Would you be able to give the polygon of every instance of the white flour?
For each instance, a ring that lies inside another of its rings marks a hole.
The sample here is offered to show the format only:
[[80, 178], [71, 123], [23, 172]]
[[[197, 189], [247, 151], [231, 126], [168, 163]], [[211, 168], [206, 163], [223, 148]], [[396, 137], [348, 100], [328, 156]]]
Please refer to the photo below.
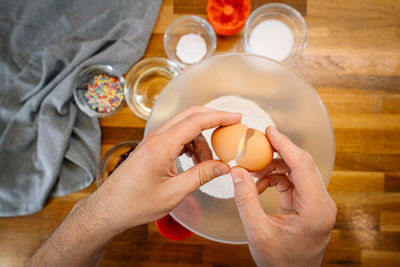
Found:
[[249, 43], [251, 51], [256, 54], [262, 55], [266, 57], [271, 58], [278, 61], [282, 61], [290, 55], [294, 42], [294, 37], [292, 32], [290, 28], [284, 23], [278, 20], [271, 19], [262, 22], [255, 26], [250, 35]]
[[176, 54], [179, 59], [184, 63], [189, 64], [193, 64], [201, 60], [206, 54], [207, 50], [207, 46], [203, 38], [198, 34], [190, 33], [182, 36], [179, 40], [176, 47]]
[[[271, 125], [275, 126], [271, 118], [266, 111], [265, 111], [252, 101], [236, 96], [222, 96], [211, 101], [204, 105], [206, 107], [212, 108], [223, 111], [234, 112], [238, 112], [242, 114], [242, 123], [250, 127], [264, 132], [267, 126]], [[232, 179], [230, 174], [226, 175], [223, 175], [200, 187], [201, 191], [213, 197], [225, 199], [232, 198], [234, 197], [234, 189]], [[179, 159], [184, 170], [191, 168], [194, 165], [192, 159], [183, 154]], [[214, 129], [210, 129], [202, 132], [207, 142], [212, 150], [211, 141], [211, 135]], [[216, 155], [213, 150], [214, 159], [218, 159]]]

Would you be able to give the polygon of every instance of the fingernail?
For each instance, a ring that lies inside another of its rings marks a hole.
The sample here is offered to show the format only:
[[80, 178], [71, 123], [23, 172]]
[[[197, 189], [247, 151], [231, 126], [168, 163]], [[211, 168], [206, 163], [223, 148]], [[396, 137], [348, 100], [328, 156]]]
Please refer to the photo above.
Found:
[[243, 171], [241, 169], [237, 168], [233, 168], [231, 171], [231, 175], [234, 183], [236, 184], [242, 182], [243, 180]]
[[222, 164], [218, 165], [215, 169], [215, 173], [216, 171], [217, 176], [219, 176], [229, 173], [229, 166], [228, 166], [224, 164]]

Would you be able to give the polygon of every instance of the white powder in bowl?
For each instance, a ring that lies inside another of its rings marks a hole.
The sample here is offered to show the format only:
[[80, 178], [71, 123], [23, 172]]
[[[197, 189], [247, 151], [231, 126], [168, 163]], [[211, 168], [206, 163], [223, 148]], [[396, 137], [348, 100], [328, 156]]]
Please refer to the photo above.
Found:
[[249, 41], [249, 45], [252, 52], [278, 61], [282, 61], [290, 55], [294, 42], [294, 37], [292, 32], [290, 28], [284, 23], [278, 20], [271, 19], [261, 22], [255, 26], [250, 35]]
[[[222, 96], [211, 101], [203, 106], [223, 111], [234, 112], [238, 112], [242, 114], [242, 123], [250, 127], [264, 132], [268, 125], [275, 126], [271, 118], [266, 111], [265, 111], [255, 103], [247, 99], [235, 96]], [[234, 197], [234, 189], [232, 179], [230, 173], [216, 178], [210, 182], [199, 188], [204, 193], [216, 198], [226, 199]], [[183, 169], [187, 170], [194, 165], [192, 159], [183, 154], [179, 159]], [[202, 132], [210, 147], [212, 150], [211, 141], [211, 135], [214, 129], [210, 129]], [[218, 159], [216, 155], [213, 150], [214, 159]]]
[[189, 64], [193, 64], [201, 60], [206, 54], [207, 50], [207, 46], [203, 38], [198, 34], [190, 33], [180, 37], [177, 44], [176, 49], [176, 54], [179, 59], [184, 63]]

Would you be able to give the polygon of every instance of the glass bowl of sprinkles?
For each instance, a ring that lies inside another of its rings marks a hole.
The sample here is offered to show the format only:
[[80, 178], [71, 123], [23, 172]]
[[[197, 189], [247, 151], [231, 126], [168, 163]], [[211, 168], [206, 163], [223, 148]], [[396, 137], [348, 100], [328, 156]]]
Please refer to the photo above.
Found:
[[74, 88], [74, 98], [79, 108], [87, 115], [93, 117], [106, 117], [116, 113], [124, 104], [124, 91], [123, 89], [125, 81], [123, 77], [115, 72], [115, 71], [110, 65], [94, 65], [85, 68], [77, 75], [73, 84]]

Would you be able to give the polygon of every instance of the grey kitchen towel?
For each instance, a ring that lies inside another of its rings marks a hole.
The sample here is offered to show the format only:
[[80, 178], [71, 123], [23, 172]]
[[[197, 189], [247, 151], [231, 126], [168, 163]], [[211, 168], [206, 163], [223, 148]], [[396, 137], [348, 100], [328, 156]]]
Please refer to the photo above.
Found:
[[161, 0], [58, 0], [18, 0], [12, 1], [0, 0], [0, 217], [30, 214], [41, 210], [49, 197], [65, 195], [84, 188], [91, 184], [99, 161], [101, 132], [98, 120], [87, 116], [79, 110], [74, 102], [72, 83], [75, 75], [84, 67], [95, 64], [111, 64], [119, 73], [124, 73], [143, 56], [160, 8]]

